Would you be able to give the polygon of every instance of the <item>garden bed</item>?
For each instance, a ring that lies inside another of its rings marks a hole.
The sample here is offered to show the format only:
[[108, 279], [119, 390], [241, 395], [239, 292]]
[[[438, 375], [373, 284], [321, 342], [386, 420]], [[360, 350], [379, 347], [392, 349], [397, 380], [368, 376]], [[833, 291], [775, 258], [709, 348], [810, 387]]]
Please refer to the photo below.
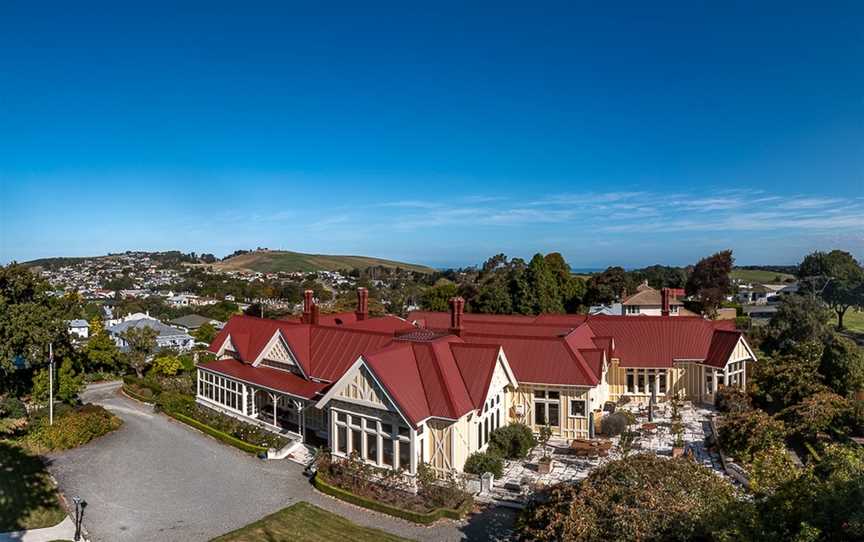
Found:
[[[368, 497], [357, 495], [330, 483], [320, 473], [316, 473], [313, 483], [318, 490], [326, 494], [355, 505], [420, 524], [430, 524], [442, 518], [461, 519], [471, 508], [472, 502], [467, 506], [463, 505], [459, 508], [436, 508], [425, 511], [420, 511], [402, 508], [390, 503]], [[402, 500], [404, 496], [417, 497], [410, 494], [391, 493], [387, 499], [405, 504], [414, 503], [413, 499]]]
[[78, 447], [119, 428], [122, 424], [122, 420], [101, 406], [90, 404], [72, 408], [64, 405], [60, 408], [55, 408], [54, 424], [50, 426], [48, 413], [43, 410], [34, 414], [31, 418], [27, 433], [20, 441], [22, 445], [37, 453], [66, 450]]
[[266, 452], [269, 448], [280, 449], [289, 444], [290, 440], [260, 427], [242, 421], [196, 403], [193, 397], [180, 393], [167, 391], [161, 393], [156, 400], [156, 405], [159, 410], [180, 421], [196, 428], [226, 443], [248, 452], [253, 453]]
[[356, 457], [335, 461], [324, 451], [316, 461], [317, 470], [313, 483], [319, 491], [353, 504], [420, 524], [430, 524], [443, 517], [460, 520], [473, 506], [473, 496], [465, 491], [459, 480], [453, 476], [439, 479], [425, 466], [421, 467], [416, 480], [416, 492], [412, 491], [413, 483], [402, 472], [372, 467]]

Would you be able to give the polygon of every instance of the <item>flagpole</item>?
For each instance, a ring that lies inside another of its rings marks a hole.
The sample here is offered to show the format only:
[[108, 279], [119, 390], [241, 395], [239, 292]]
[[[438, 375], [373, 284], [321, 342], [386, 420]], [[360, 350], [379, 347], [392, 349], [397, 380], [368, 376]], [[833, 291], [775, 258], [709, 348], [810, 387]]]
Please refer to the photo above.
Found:
[[53, 425], [53, 374], [54, 370], [53, 347], [53, 343], [49, 343], [49, 425]]

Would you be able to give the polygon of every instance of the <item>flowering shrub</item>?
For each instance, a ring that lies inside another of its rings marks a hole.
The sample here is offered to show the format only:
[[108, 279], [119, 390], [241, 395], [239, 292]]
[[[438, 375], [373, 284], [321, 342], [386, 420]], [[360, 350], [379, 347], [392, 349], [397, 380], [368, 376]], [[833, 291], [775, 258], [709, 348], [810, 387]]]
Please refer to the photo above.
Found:
[[752, 409], [752, 403], [750, 398], [745, 391], [735, 387], [721, 386], [717, 392], [715, 400], [715, 405], [720, 412], [727, 413], [735, 413], [744, 412]]

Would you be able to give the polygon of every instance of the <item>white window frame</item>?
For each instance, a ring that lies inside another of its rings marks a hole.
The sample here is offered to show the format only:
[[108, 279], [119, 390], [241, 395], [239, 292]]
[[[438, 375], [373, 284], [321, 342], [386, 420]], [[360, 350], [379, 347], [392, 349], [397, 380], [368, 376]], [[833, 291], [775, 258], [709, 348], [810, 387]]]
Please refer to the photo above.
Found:
[[223, 408], [242, 414], [244, 412], [243, 408], [244, 390], [245, 386], [243, 383], [206, 371], [198, 371], [198, 397], [205, 400], [216, 404]]
[[[539, 389], [534, 389], [532, 393], [534, 416], [532, 420], [533, 424], [538, 427], [548, 424], [550, 428], [556, 428], [560, 429], [562, 421], [561, 402], [561, 394], [560, 390]], [[558, 423], [554, 425], [549, 422], [549, 404], [558, 404]], [[546, 424], [538, 424], [536, 418], [536, 414], [539, 408], [543, 409]], [[557, 398], [549, 398], [549, 392], [559, 393]], [[543, 397], [537, 397], [537, 392], [543, 392]]]
[[[587, 398], [570, 398], [568, 406], [568, 418], [584, 419], [588, 417], [588, 402]], [[572, 407], [576, 403], [583, 403], [583, 414], [574, 414]]]
[[[654, 368], [627, 368], [625, 375], [625, 395], [631, 395], [650, 396], [655, 389], [658, 397], [668, 394], [670, 385], [670, 374], [668, 369]], [[664, 375], [664, 390], [660, 390], [660, 375]], [[654, 390], [650, 386], [650, 375], [654, 375]], [[629, 384], [629, 377], [633, 376], [633, 388]], [[642, 386], [638, 385], [641, 377]]]
[[[358, 414], [342, 409], [331, 408], [332, 438], [332, 453], [337, 456], [342, 457], [350, 456], [353, 451], [357, 451], [359, 457], [368, 463], [380, 468], [397, 470], [401, 468], [410, 472], [410, 427], [406, 430], [407, 435], [400, 433], [400, 426], [405, 427], [395, 416], [391, 419], [385, 419], [378, 417]], [[384, 444], [392, 446], [393, 465], [387, 465], [384, 461]], [[345, 428], [346, 443], [345, 452], [339, 451], [339, 427]], [[401, 465], [400, 458], [400, 449], [403, 445], [408, 448], [409, 465]], [[375, 458], [368, 457], [368, 438], [376, 438]], [[355, 430], [360, 432], [360, 443], [355, 443], [354, 434]], [[383, 431], [383, 424], [389, 424], [392, 432], [388, 433]], [[344, 422], [339, 420], [340, 415], [346, 417]]]

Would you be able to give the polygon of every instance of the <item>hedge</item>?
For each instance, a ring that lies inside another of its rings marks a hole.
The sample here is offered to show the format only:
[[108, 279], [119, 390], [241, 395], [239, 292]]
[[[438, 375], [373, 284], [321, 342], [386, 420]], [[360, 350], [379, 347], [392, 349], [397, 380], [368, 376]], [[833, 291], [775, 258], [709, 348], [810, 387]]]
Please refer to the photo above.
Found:
[[459, 509], [439, 508], [425, 513], [410, 511], [360, 496], [328, 483], [321, 478], [320, 473], [316, 473], [313, 482], [315, 488], [324, 493], [349, 503], [419, 524], [428, 525], [444, 517], [456, 520], [462, 519], [469, 509], [472, 502], [469, 498]]
[[141, 395], [131, 390], [131, 386], [124, 384], [122, 388], [123, 393], [133, 399], [143, 403], [150, 404], [154, 404], [156, 400], [152, 397], [148, 399]]
[[193, 427], [223, 442], [239, 449], [254, 454], [265, 453], [269, 450], [267, 448], [251, 444], [243, 441], [200, 422], [183, 414], [164, 410], [166, 414], [177, 420]]

